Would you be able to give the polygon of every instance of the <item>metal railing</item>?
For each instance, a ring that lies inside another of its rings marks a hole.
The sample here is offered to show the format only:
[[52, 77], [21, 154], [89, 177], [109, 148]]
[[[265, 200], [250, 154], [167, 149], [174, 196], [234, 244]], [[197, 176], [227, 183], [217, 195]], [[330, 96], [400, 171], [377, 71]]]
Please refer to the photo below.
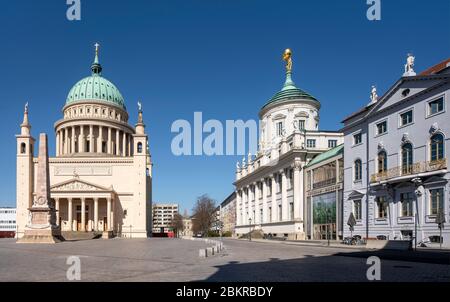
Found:
[[400, 166], [395, 167], [384, 171], [379, 173], [372, 174], [370, 181], [371, 183], [376, 182], [383, 181], [394, 178], [402, 176], [414, 175], [416, 174], [435, 171], [445, 169], [447, 168], [447, 160], [445, 159], [441, 159], [433, 161], [427, 161], [415, 163], [410, 165]]

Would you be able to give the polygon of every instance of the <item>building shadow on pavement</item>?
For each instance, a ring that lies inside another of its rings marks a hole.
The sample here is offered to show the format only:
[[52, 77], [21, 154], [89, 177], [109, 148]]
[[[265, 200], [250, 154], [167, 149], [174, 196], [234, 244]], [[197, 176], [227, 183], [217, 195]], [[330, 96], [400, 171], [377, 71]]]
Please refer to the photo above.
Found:
[[[325, 256], [303, 255], [302, 258], [288, 259], [269, 258], [268, 261], [245, 263], [237, 261], [231, 261], [223, 265], [216, 266], [217, 272], [202, 281], [211, 282], [329, 282], [367, 282], [367, 271], [370, 266], [366, 262], [368, 257], [375, 256], [379, 257], [381, 261], [382, 281], [393, 282], [409, 281], [416, 282], [448, 282], [450, 278], [450, 270], [447, 266], [450, 262], [450, 254], [446, 253], [416, 252], [408, 251], [359, 251], [355, 252], [343, 252]], [[430, 263], [443, 265], [438, 267], [427, 268]], [[382, 260], [392, 260], [396, 262], [388, 261]]]

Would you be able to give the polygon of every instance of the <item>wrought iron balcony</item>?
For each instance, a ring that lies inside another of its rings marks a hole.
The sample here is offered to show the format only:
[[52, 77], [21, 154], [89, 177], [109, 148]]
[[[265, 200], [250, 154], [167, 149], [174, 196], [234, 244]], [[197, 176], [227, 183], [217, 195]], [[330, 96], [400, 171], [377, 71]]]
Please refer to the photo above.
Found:
[[387, 180], [403, 176], [414, 175], [421, 173], [436, 171], [448, 168], [447, 167], [447, 161], [446, 158], [438, 160], [432, 161], [427, 161], [415, 163], [410, 165], [402, 166], [398, 166], [379, 173], [373, 174], [371, 176], [370, 182], [373, 183]]

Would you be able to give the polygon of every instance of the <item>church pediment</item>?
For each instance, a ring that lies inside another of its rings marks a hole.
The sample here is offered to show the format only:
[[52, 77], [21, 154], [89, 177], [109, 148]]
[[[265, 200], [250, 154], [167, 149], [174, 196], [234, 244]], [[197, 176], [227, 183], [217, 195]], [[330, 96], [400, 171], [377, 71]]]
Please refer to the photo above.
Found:
[[68, 181], [51, 186], [51, 191], [54, 192], [65, 192], [82, 191], [87, 192], [85, 191], [92, 192], [103, 192], [107, 191], [108, 192], [112, 191], [112, 188], [107, 188], [78, 179], [73, 179]]

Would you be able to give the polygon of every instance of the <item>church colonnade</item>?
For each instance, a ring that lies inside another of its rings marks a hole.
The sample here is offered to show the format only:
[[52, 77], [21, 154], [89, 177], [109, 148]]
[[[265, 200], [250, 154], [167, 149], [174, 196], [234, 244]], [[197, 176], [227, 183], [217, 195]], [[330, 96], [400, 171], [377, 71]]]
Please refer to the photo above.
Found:
[[115, 202], [114, 198], [107, 196], [109, 197], [52, 197], [57, 213], [57, 225], [61, 227], [62, 231], [79, 231], [83, 232], [88, 231], [114, 231]]
[[56, 130], [56, 152], [57, 156], [62, 156], [77, 153], [93, 153], [114, 155], [121, 156], [132, 156], [133, 134], [127, 130], [109, 126], [97, 125], [78, 125], [72, 125], [62, 126]]

